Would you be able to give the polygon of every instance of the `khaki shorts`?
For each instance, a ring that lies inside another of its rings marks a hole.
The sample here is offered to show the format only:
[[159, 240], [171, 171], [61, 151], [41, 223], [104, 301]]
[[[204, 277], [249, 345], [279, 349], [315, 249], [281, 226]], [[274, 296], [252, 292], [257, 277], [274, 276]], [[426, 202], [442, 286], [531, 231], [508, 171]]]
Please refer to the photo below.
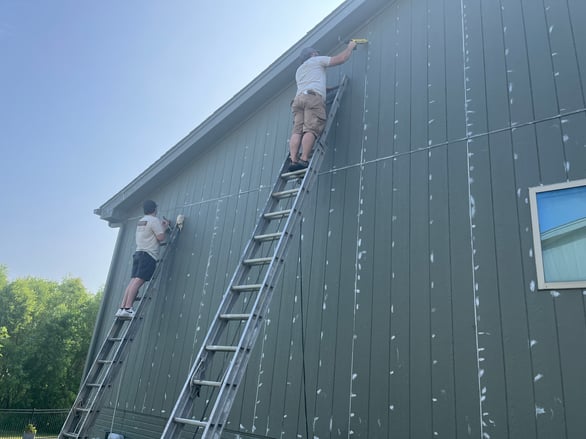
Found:
[[294, 120], [293, 133], [301, 135], [306, 132], [310, 132], [314, 134], [317, 139], [325, 127], [326, 117], [326, 107], [323, 98], [318, 94], [302, 94], [296, 96], [293, 101], [291, 106]]

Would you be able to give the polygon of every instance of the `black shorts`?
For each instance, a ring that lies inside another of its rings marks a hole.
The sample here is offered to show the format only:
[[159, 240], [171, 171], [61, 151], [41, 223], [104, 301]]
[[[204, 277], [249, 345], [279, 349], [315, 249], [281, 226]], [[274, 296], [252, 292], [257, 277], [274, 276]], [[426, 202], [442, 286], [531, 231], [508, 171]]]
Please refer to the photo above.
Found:
[[142, 251], [138, 251], [133, 254], [133, 261], [131, 277], [134, 278], [139, 278], [145, 281], [149, 281], [151, 278], [155, 270], [157, 261], [151, 256], [147, 253]]

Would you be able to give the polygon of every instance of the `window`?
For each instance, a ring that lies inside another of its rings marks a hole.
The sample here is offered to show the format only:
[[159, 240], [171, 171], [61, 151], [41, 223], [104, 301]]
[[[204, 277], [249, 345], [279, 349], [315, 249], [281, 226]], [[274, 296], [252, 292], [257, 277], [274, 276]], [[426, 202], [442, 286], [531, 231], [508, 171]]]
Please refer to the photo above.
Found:
[[529, 188], [535, 256], [539, 289], [566, 288], [586, 288], [586, 179], [572, 182]]

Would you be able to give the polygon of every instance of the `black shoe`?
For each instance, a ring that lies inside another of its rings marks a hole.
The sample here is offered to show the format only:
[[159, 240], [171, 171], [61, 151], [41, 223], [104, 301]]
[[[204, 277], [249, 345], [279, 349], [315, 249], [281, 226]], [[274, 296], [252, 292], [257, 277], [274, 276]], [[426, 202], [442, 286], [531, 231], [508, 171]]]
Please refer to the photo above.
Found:
[[295, 162], [291, 163], [288, 169], [289, 172], [293, 172], [307, 168], [309, 164], [308, 162], [300, 159], [298, 162]]

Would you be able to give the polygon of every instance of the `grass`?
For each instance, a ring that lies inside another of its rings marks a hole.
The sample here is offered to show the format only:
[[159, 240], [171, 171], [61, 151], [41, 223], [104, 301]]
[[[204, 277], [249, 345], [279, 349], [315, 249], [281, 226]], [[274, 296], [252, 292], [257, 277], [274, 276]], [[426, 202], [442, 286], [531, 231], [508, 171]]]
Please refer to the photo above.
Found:
[[[22, 439], [23, 434], [21, 433], [16, 433], [18, 432], [10, 434], [11, 433], [4, 433], [0, 434], [0, 439]], [[40, 435], [36, 435], [35, 439], [56, 439], [58, 438], [58, 434], [53, 435], [45, 436]]]

